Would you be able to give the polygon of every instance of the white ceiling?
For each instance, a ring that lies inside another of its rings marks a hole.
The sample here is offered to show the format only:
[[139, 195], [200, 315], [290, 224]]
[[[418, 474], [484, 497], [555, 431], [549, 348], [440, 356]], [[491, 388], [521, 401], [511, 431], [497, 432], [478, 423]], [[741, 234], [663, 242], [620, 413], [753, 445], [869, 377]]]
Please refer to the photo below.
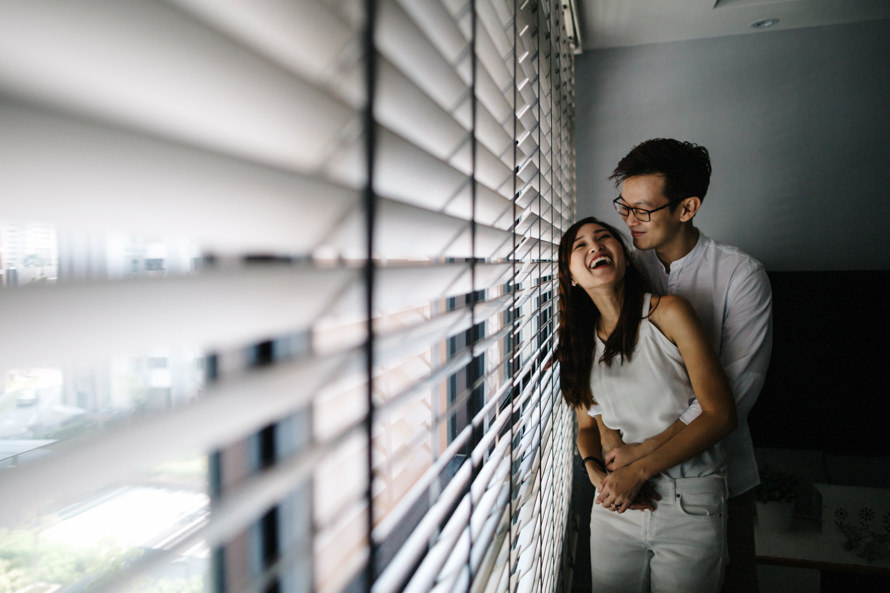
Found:
[[[885, 18], [890, 18], [890, 0], [575, 0], [583, 50], [587, 50], [746, 34], [762, 34], [767, 31], [830, 25]], [[766, 18], [778, 18], [779, 23], [767, 29], [757, 30], [750, 27], [751, 23]]]

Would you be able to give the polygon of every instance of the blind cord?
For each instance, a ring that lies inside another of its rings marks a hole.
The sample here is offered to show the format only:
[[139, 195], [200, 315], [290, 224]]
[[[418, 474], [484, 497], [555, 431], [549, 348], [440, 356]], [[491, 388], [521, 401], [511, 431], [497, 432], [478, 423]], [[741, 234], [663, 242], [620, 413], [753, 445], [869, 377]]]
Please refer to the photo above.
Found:
[[377, 11], [377, 0], [365, 0], [366, 11], [363, 43], [366, 66], [365, 74], [366, 100], [364, 111], [364, 125], [366, 181], [362, 199], [365, 214], [366, 254], [363, 269], [365, 292], [365, 363], [367, 383], [365, 424], [366, 432], [367, 463], [366, 500], [366, 523], [368, 554], [365, 567], [365, 592], [370, 593], [377, 574], [377, 546], [373, 538], [375, 515], [373, 491], [374, 478], [373, 463], [373, 437], [375, 416], [374, 393], [374, 331], [373, 322], [376, 269], [374, 259], [374, 242], [376, 215], [376, 196], [374, 188], [374, 179], [376, 148], [376, 123], [374, 113], [376, 93], [376, 49], [375, 38]]

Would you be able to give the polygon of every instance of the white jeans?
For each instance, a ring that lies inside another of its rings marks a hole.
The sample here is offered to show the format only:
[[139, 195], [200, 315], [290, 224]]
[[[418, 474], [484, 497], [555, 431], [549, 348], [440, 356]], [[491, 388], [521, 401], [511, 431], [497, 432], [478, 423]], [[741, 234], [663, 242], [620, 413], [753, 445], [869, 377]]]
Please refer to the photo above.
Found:
[[590, 524], [591, 542], [592, 592], [597, 593], [715, 593], [720, 589], [727, 560], [726, 531], [726, 506], [727, 490], [724, 474], [704, 477], [673, 479], [661, 474], [651, 481], [661, 498], [655, 511], [629, 510], [620, 515], [597, 504], [593, 505]]

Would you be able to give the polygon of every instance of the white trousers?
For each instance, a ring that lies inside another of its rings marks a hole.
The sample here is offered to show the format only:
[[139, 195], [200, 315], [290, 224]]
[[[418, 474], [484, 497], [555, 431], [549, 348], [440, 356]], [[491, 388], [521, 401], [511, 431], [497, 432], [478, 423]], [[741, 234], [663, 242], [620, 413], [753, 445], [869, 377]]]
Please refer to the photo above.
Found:
[[726, 529], [727, 513], [726, 508], [727, 490], [724, 474], [695, 478], [672, 479], [662, 474], [652, 480], [652, 484], [661, 496], [655, 511], [629, 510], [620, 515], [597, 504], [593, 505], [590, 524], [591, 542], [592, 592], [598, 593], [717, 593], [720, 589], [727, 560]]

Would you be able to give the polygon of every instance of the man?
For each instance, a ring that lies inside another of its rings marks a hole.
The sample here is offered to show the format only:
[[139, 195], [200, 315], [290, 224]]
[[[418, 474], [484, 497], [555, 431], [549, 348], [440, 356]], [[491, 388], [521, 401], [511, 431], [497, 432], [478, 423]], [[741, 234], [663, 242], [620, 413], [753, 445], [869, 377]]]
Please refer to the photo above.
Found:
[[[759, 479], [747, 418], [762, 388], [770, 356], [772, 339], [771, 291], [767, 275], [762, 264], [736, 248], [713, 241], [693, 225], [694, 217], [701, 207], [710, 182], [711, 166], [708, 151], [703, 146], [671, 139], [651, 139], [636, 146], [621, 160], [610, 177], [620, 188], [620, 194], [613, 203], [629, 228], [636, 250], [634, 259], [657, 293], [681, 295], [691, 302], [730, 382], [738, 411], [738, 428], [723, 441], [727, 457], [729, 561], [722, 592], [757, 592], [753, 528], [754, 506], [753, 490]], [[689, 424], [701, 411], [694, 402], [678, 421]], [[673, 435], [670, 429], [653, 439], [649, 446], [656, 446]], [[621, 464], [617, 450], [605, 459]]]

